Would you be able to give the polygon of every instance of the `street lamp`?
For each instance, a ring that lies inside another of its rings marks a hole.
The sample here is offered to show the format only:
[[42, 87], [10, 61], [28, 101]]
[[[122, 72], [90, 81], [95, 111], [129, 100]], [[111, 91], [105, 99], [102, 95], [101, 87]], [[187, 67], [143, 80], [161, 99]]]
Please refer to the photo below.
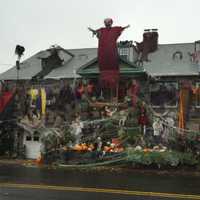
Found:
[[20, 63], [20, 60], [25, 50], [25, 48], [23, 46], [17, 45], [16, 44], [15, 53], [17, 56], [16, 66], [17, 72], [17, 82], [19, 78]]

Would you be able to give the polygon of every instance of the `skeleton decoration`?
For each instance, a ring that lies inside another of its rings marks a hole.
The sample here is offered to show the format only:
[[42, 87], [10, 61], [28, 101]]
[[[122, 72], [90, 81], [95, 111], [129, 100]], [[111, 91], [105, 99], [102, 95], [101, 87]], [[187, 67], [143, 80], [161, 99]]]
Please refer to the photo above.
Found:
[[80, 117], [78, 115], [75, 120], [72, 122], [71, 127], [71, 132], [72, 134], [75, 138], [75, 144], [80, 144], [81, 138], [82, 136], [83, 122], [80, 121]]

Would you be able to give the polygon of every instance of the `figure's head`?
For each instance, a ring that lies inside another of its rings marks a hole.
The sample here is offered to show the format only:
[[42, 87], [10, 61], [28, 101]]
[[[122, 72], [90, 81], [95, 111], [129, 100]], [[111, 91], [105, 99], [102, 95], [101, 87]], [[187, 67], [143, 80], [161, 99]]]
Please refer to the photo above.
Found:
[[110, 18], [106, 18], [105, 20], [104, 18], [104, 23], [107, 28], [108, 26], [108, 28], [112, 26], [113, 22], [114, 21]]

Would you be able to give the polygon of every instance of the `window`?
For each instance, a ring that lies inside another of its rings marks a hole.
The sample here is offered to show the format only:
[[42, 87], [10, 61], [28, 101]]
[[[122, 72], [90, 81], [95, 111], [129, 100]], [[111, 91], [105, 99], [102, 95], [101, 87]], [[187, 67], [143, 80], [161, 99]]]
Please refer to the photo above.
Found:
[[32, 139], [32, 137], [30, 136], [26, 136], [26, 141], [31, 141]]
[[155, 107], [177, 107], [178, 93], [178, 83], [174, 82], [159, 82], [152, 84], [150, 87], [150, 96], [151, 104]]
[[33, 136], [33, 141], [39, 141], [40, 137], [39, 138], [39, 133], [37, 132], [35, 132]]
[[39, 136], [34, 136], [33, 141], [39, 141]]
[[128, 60], [129, 58], [129, 47], [120, 47], [119, 50], [119, 54], [122, 59]]

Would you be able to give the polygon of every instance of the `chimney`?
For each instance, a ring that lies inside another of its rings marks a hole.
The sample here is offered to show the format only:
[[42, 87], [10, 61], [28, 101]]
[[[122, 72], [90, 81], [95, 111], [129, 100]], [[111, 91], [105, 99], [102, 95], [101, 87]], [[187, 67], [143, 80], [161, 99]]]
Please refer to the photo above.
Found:
[[194, 51], [197, 52], [195, 51], [200, 51], [200, 40], [196, 41], [195, 40], [194, 47]]
[[147, 47], [148, 45], [149, 53], [152, 52], [156, 51], [157, 50], [158, 42], [158, 29], [145, 29], [143, 35], [143, 42], [146, 43]]

